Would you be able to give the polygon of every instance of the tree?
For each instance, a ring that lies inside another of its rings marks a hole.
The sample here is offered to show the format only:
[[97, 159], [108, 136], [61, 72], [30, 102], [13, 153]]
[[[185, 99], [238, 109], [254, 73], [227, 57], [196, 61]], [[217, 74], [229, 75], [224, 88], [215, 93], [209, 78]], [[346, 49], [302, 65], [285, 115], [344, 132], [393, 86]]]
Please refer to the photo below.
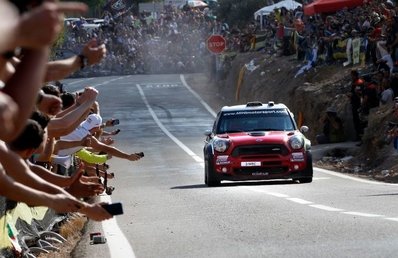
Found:
[[239, 0], [219, 0], [219, 6], [217, 10], [217, 18], [223, 22], [227, 22], [231, 26], [236, 25], [241, 26], [245, 26], [250, 22], [254, 20], [254, 12], [263, 7], [267, 5], [272, 4], [269, 0], [247, 0], [243, 1]]
[[87, 15], [94, 17], [100, 17], [102, 13], [102, 9], [105, 5], [107, 1], [105, 0], [81, 0], [78, 2], [82, 2], [88, 5], [89, 7], [89, 14]]

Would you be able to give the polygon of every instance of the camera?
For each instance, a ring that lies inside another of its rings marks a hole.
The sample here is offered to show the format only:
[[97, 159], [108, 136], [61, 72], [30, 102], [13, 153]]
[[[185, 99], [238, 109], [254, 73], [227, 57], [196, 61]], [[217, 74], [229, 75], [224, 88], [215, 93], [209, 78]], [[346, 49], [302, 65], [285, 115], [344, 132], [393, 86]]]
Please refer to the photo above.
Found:
[[138, 153], [135, 154], [141, 157], [144, 157], [144, 153], [142, 152], [140, 152]]
[[108, 188], [107, 186], [105, 191], [107, 195], [112, 195], [112, 194], [115, 189], [116, 188], [112, 186], [108, 186]]
[[103, 204], [102, 206], [109, 214], [114, 215], [122, 215], [123, 213], [123, 207], [121, 203], [114, 203], [112, 204]]
[[120, 124], [120, 120], [119, 119], [116, 119], [112, 120], [112, 124], [111, 122], [112, 126], [119, 125]]

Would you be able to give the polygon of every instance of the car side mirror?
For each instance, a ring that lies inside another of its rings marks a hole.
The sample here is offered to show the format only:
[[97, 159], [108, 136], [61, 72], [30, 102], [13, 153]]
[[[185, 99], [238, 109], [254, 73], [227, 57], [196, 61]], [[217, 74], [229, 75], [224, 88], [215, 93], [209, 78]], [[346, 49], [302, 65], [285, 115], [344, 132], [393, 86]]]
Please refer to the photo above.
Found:
[[204, 134], [206, 137], [210, 137], [212, 133], [212, 131], [210, 130], [206, 130]]
[[307, 133], [309, 131], [309, 127], [307, 126], [301, 126], [300, 128], [300, 132], [305, 133]]

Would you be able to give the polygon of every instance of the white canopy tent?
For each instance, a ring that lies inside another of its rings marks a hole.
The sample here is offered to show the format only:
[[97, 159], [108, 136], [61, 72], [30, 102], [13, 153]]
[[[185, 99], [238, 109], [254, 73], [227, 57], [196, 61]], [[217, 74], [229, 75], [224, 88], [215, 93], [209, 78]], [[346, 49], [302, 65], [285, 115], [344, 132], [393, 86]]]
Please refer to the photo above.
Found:
[[266, 6], [258, 10], [254, 13], [254, 18], [257, 19], [260, 15], [261, 19], [260, 21], [261, 21], [263, 16], [267, 16], [268, 15], [276, 9], [278, 9], [284, 7], [289, 10], [293, 10], [303, 5], [293, 0], [285, 0], [283, 1], [282, 1], [272, 5]]

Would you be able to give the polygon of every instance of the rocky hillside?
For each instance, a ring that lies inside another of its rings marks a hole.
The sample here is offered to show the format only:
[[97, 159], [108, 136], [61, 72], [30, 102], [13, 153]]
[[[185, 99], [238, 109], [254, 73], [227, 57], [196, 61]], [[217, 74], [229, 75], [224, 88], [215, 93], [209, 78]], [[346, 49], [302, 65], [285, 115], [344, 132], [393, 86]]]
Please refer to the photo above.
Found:
[[[310, 126], [310, 131], [307, 135], [315, 145], [315, 135], [322, 131], [321, 116], [329, 106], [335, 106], [339, 116], [343, 119], [348, 142], [354, 139], [354, 132], [352, 122], [350, 102], [347, 94], [350, 90], [350, 70], [354, 67], [343, 67], [342, 62], [331, 65], [321, 65], [313, 68], [295, 78], [296, 73], [304, 64], [294, 59], [294, 56], [283, 57], [257, 53], [240, 54], [233, 60], [231, 68], [224, 81], [213, 86], [218, 90], [218, 95], [222, 97], [226, 106], [256, 100], [264, 102], [271, 100], [284, 103], [290, 108], [295, 115], [297, 120], [302, 120], [304, 125]], [[341, 156], [354, 155], [353, 158], [341, 160], [341, 157], [333, 158], [331, 162], [325, 162], [321, 165], [334, 167], [346, 172], [352, 172], [378, 179], [395, 182], [398, 177], [398, 162], [394, 160], [396, 152], [391, 144], [386, 144], [384, 140], [386, 127], [386, 122], [394, 119], [392, 115], [392, 105], [383, 109], [377, 108], [369, 114], [369, 124], [365, 132], [362, 145], [359, 153], [335, 152]], [[245, 69], [243, 77], [240, 69], [252, 61], [253, 71]]]

